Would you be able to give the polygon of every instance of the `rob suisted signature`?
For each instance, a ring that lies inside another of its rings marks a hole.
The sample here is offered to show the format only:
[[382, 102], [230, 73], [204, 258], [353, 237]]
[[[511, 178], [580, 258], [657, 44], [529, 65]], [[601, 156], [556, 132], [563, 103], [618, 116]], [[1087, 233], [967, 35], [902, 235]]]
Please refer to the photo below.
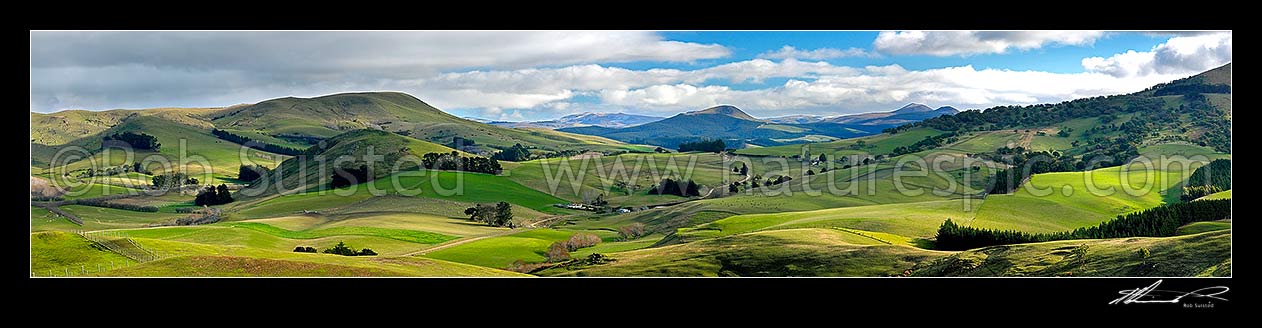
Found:
[[1155, 303], [1173, 304], [1177, 304], [1186, 298], [1204, 298], [1208, 300], [1216, 300], [1227, 301], [1227, 299], [1217, 296], [1227, 292], [1229, 288], [1224, 286], [1206, 287], [1189, 292], [1185, 292], [1156, 289], [1163, 281], [1159, 280], [1147, 287], [1142, 288], [1122, 290], [1118, 292], [1122, 296], [1108, 303], [1111, 304]]

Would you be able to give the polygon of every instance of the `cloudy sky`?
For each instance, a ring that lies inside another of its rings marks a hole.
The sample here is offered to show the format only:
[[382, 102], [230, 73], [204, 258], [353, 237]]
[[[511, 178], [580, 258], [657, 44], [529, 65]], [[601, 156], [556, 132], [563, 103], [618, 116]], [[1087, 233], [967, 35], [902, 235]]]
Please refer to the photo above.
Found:
[[624, 112], [664, 116], [720, 104], [733, 104], [759, 117], [805, 114], [831, 115], [891, 110], [910, 102], [967, 109], [998, 105], [1052, 102], [1090, 96], [1131, 92], [1231, 62], [1231, 32], [1201, 33], [1065, 31], [981, 32], [933, 31], [833, 32], [472, 31], [450, 32], [54, 32], [30, 32], [30, 105], [32, 111], [167, 107], [217, 107], [289, 96], [308, 97], [350, 91], [403, 91], [457, 115], [503, 120], [543, 120], [580, 112]]

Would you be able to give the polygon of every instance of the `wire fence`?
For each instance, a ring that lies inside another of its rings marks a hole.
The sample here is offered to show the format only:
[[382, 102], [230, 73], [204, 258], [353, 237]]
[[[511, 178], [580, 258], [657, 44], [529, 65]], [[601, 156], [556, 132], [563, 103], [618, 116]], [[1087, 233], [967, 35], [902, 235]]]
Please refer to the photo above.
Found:
[[163, 258], [160, 252], [147, 249], [135, 241], [124, 231], [86, 231], [76, 230], [74, 233], [92, 242], [93, 244], [124, 257], [122, 261], [112, 261], [87, 264], [81, 264], [77, 266], [68, 266], [57, 269], [36, 270], [31, 272], [31, 277], [66, 277], [85, 276], [102, 273], [111, 270], [129, 267]]

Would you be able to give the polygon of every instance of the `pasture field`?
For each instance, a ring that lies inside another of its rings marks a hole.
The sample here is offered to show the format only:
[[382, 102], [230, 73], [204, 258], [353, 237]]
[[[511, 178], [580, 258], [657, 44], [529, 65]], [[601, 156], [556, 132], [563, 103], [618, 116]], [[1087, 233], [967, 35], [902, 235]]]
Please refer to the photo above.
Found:
[[545, 259], [543, 255], [549, 245], [554, 242], [568, 239], [574, 233], [570, 231], [548, 229], [537, 229], [505, 236], [493, 237], [427, 253], [424, 257], [448, 261], [502, 269], [517, 260], [522, 260], [529, 263], [543, 262]]
[[544, 276], [682, 276], [687, 277], [744, 276], [887, 276], [899, 274], [916, 263], [946, 256], [952, 253], [925, 250], [904, 246], [852, 244], [845, 241], [850, 240], [868, 244], [870, 240], [854, 239], [846, 233], [830, 229], [794, 229], [735, 235], [689, 243], [607, 254], [617, 260], [603, 265], [580, 267], [558, 267], [538, 272]]
[[1181, 227], [1176, 231], [1176, 235], [1190, 235], [1204, 232], [1222, 230], [1231, 229], [1231, 219], [1226, 220], [1194, 222]]
[[112, 265], [121, 266], [129, 259], [116, 253], [93, 246], [92, 242], [73, 233], [49, 231], [31, 233], [30, 239], [31, 251], [30, 265], [32, 274], [39, 276], [65, 276], [67, 268], [74, 269], [70, 276], [79, 276], [82, 268], [90, 268], [94, 270], [98, 265], [108, 267]]
[[1058, 172], [1033, 175], [1028, 182], [1012, 194], [994, 194], [987, 197], [975, 220], [967, 223], [973, 227], [1034, 232], [1054, 232], [1095, 225], [1123, 214], [1154, 207], [1177, 199], [1181, 183], [1193, 170], [1205, 162], [1196, 162], [1191, 165], [1166, 165], [1158, 161], [1152, 165], [1133, 162], [1128, 165], [1104, 168], [1083, 172]]
[[1229, 229], [1175, 237], [1153, 238], [1127, 238], [1088, 240], [1072, 240], [987, 247], [962, 252], [919, 265], [912, 269], [913, 276], [983, 276], [1063, 276], [1086, 277], [1191, 276], [1231, 276], [1231, 235]]
[[[390, 276], [525, 276], [518, 273], [438, 260], [407, 257], [375, 256], [353, 257], [329, 254], [311, 253], [299, 253], [230, 245], [202, 244], [171, 240], [136, 238], [137, 242], [164, 255], [164, 259], [121, 270], [108, 271], [103, 275], [134, 276], [156, 276], [177, 275], [186, 270], [201, 270], [208, 276], [248, 269], [251, 260], [228, 260], [220, 265], [202, 268], [184, 268], [181, 261], [167, 262], [163, 261], [185, 257], [214, 256], [239, 257], [255, 259], [265, 259], [350, 267], [375, 273], [379, 270], [387, 270]], [[338, 267], [321, 266], [323, 270], [335, 269]], [[196, 263], [200, 261], [195, 259], [184, 263]]]

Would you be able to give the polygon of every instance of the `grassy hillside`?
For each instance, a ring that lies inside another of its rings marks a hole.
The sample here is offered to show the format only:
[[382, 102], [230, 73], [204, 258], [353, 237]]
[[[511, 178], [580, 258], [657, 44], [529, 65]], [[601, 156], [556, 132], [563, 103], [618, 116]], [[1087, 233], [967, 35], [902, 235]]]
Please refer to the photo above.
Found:
[[1075, 276], [1152, 277], [1173, 276], [1231, 276], [1231, 234], [1229, 230], [1174, 237], [1154, 238], [1127, 238], [1096, 240], [1076, 240], [988, 247], [963, 252], [917, 266], [912, 273], [917, 276]]
[[279, 186], [272, 179], [266, 184], [255, 184], [251, 186], [252, 190], [265, 190], [265, 194], [275, 193], [278, 187], [283, 191], [327, 188], [337, 167], [352, 168], [368, 164], [369, 155], [375, 157], [371, 167], [373, 177], [382, 177], [391, 173], [395, 170], [415, 170], [420, 164], [420, 158], [427, 153], [449, 153], [454, 149], [380, 130], [364, 129], [343, 133], [327, 140], [312, 153], [293, 157], [281, 163], [272, 171], [283, 177]]
[[917, 263], [945, 256], [951, 253], [923, 250], [906, 246], [876, 245], [863, 238], [856, 239], [852, 234], [834, 229], [795, 229], [737, 235], [685, 244], [605, 254], [617, 261], [591, 266], [560, 267], [543, 271], [540, 275], [559, 276], [887, 276], [900, 274]]
[[453, 247], [435, 251], [424, 255], [424, 257], [501, 269], [518, 260], [534, 263], [545, 261], [543, 255], [548, 246], [554, 242], [568, 239], [574, 233], [569, 231], [545, 229], [536, 229], [506, 236], [494, 237], [475, 241]]
[[68, 267], [73, 269], [72, 275], [79, 275], [84, 268], [90, 267], [94, 269], [99, 265], [107, 267], [113, 265], [122, 266], [128, 259], [120, 255], [95, 246], [89, 241], [75, 234], [63, 232], [39, 232], [30, 234], [31, 252], [30, 264], [32, 273], [38, 276], [64, 276]]
[[1198, 234], [1204, 232], [1231, 229], [1231, 219], [1226, 220], [1216, 221], [1197, 222], [1191, 223], [1181, 227], [1176, 231], [1176, 235], [1187, 235]]
[[[90, 168], [94, 165], [99, 169], [111, 166], [116, 166], [139, 161], [143, 163], [148, 156], [156, 155], [166, 160], [166, 166], [160, 161], [151, 161], [146, 168], [157, 174], [180, 170], [199, 177], [201, 181], [214, 182], [218, 179], [235, 177], [241, 163], [252, 163], [274, 168], [286, 156], [249, 149], [233, 143], [219, 139], [209, 133], [209, 127], [203, 127], [170, 120], [159, 115], [135, 115], [108, 129], [94, 135], [78, 139], [65, 146], [78, 146], [94, 152], [90, 159], [73, 162], [57, 170], [67, 172]], [[105, 151], [101, 151], [102, 138], [106, 135], [122, 132], [138, 132], [154, 136], [161, 145], [159, 151], [135, 151], [129, 159], [127, 151], [116, 148], [110, 148]]]
[[[329, 272], [338, 271], [337, 275], [353, 275], [344, 272], [377, 274], [393, 276], [426, 276], [443, 277], [466, 276], [525, 276], [517, 273], [437, 260], [408, 257], [380, 256], [355, 257], [327, 254], [297, 253], [287, 250], [279, 251], [239, 246], [195, 243], [171, 240], [135, 238], [140, 244], [163, 255], [165, 259], [123, 269], [107, 271], [103, 275], [120, 276], [177, 276], [187, 274], [222, 275], [242, 275], [250, 273], [249, 264], [269, 265], [284, 273], [305, 276], [304, 272]], [[186, 257], [206, 257], [234, 257], [230, 259], [206, 259], [174, 260]], [[294, 263], [275, 263], [267, 260], [298, 262]], [[203, 266], [187, 267], [181, 264], [198, 264]], [[264, 275], [261, 270], [252, 272]], [[163, 262], [169, 259], [176, 261]]]
[[[1054, 232], [1094, 225], [1123, 214], [1153, 207], [1170, 202], [1177, 201], [1181, 183], [1198, 167], [1207, 163], [1203, 161], [1190, 161], [1188, 165], [1178, 165], [1176, 160], [1152, 162], [1152, 166], [1147, 166], [1142, 162], [1134, 162], [1125, 166], [1104, 168], [1086, 172], [1059, 172], [1033, 175], [1025, 185], [1012, 194], [1000, 194], [988, 195], [975, 220], [965, 222], [973, 227], [1034, 232]], [[1150, 152], [1153, 158], [1160, 158], [1160, 153]]]

